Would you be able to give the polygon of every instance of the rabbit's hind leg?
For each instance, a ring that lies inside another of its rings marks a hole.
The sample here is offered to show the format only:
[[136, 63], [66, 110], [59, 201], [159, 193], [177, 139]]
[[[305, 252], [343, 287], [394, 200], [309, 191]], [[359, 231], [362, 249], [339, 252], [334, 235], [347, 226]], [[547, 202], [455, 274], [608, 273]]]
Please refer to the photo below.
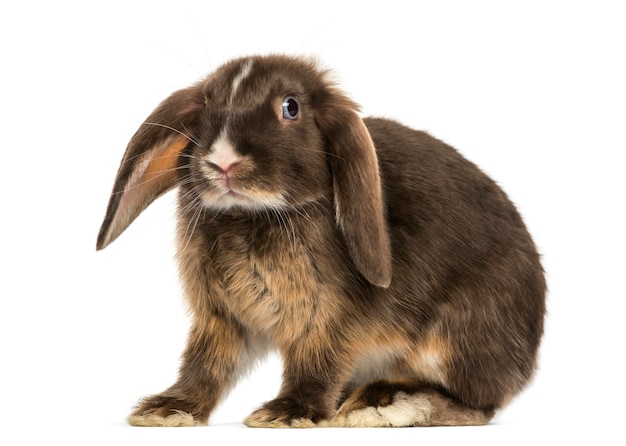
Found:
[[348, 397], [338, 410], [334, 417], [322, 424], [333, 427], [393, 427], [459, 425], [480, 425], [487, 424], [494, 414], [494, 410], [470, 408], [450, 397], [442, 390], [418, 380], [408, 379], [394, 381], [382, 380], [370, 383], [356, 389], [353, 394]]

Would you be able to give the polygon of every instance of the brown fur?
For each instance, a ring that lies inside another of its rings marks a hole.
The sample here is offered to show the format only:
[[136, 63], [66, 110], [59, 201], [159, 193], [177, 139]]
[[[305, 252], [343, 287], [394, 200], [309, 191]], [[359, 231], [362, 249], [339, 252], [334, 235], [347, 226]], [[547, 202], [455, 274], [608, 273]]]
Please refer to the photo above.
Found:
[[[278, 349], [284, 361], [283, 383], [278, 396], [247, 418], [248, 426], [369, 426], [483, 424], [529, 381], [543, 329], [545, 283], [537, 252], [516, 210], [497, 185], [451, 147], [430, 136], [388, 120], [357, 117], [357, 106], [342, 94], [311, 61], [280, 56], [237, 59], [221, 67], [206, 80], [167, 98], [132, 138], [119, 170], [97, 245], [100, 250], [114, 240], [150, 202], [170, 188], [179, 186], [178, 251], [180, 274], [193, 319], [178, 381], [164, 393], [143, 400], [128, 421], [138, 425], [188, 425], [206, 423], [212, 410], [245, 371], [270, 349]], [[296, 120], [284, 119], [280, 106], [285, 96], [297, 97], [301, 111]], [[216, 162], [216, 140], [227, 147]]]

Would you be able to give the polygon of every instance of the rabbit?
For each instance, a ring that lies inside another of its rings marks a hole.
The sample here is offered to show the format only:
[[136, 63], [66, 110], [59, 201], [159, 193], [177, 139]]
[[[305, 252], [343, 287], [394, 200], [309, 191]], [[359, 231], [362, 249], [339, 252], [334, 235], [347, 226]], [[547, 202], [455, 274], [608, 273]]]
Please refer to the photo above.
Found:
[[273, 54], [237, 58], [223, 64], [207, 78], [166, 98], [133, 135], [121, 162], [96, 244], [99, 251], [114, 241], [155, 198], [177, 187], [177, 258], [181, 283], [193, 318], [177, 381], [162, 393], [142, 399], [128, 418], [129, 424], [143, 426], [205, 426], [213, 409], [253, 365], [271, 351], [279, 351], [284, 369], [279, 394], [245, 419], [247, 427], [383, 427], [487, 424], [533, 377], [543, 331], [546, 285], [539, 254], [516, 208], [496, 183], [453, 148], [426, 133], [384, 118], [360, 118], [360, 107], [340, 90], [332, 75], [313, 58]]

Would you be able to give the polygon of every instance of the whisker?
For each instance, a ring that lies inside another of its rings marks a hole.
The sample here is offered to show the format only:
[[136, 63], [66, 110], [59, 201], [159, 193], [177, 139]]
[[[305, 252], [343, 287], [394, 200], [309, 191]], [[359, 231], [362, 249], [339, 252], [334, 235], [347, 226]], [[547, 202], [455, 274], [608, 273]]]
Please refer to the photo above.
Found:
[[290, 243], [293, 251], [297, 244], [297, 237], [293, 221], [289, 216], [289, 215], [276, 208], [270, 208], [279, 223], [279, 225], [284, 231]]
[[173, 127], [164, 124], [153, 122], [145, 122], [141, 125], [149, 125], [156, 126], [168, 129], [177, 133], [184, 137], [197, 146], [200, 146], [200, 143], [197, 141], [191, 136], [190, 136], [183, 132]]
[[192, 26], [193, 26], [196, 33], [200, 40], [201, 45], [203, 49], [204, 55], [208, 64], [210, 70], [213, 71], [213, 65], [209, 56], [205, 42], [197, 26], [197, 25], [193, 19], [191, 19]]
[[[183, 252], [187, 249], [196, 230], [201, 217], [203, 217], [205, 209], [202, 202], [202, 199], [199, 193], [201, 189], [201, 185], [197, 185], [184, 193], [183, 198], [191, 198], [191, 201], [184, 207], [179, 210], [184, 214], [191, 214], [189, 220], [182, 237], [186, 242], [182, 248]], [[186, 181], [191, 182], [194, 178], [187, 178]]]
[[304, 207], [290, 206], [290, 209], [299, 215], [310, 223], [313, 224], [313, 220]]
[[271, 222], [274, 220], [278, 226], [280, 230], [280, 232], [285, 234], [289, 241], [289, 234], [286, 229], [283, 219], [279, 212], [274, 208], [266, 208], [265, 212], [270, 223], [270, 224], [274, 224]]
[[176, 167], [167, 169], [163, 169], [157, 172], [154, 172], [154, 175], [144, 181], [135, 184], [131, 187], [126, 187], [124, 190], [120, 191], [113, 192], [113, 195], [117, 195], [122, 194], [126, 192], [143, 186], [153, 180], [173, 171], [182, 170], [188, 166], [180, 166]]
[[[182, 156], [185, 157], [192, 159], [197, 159], [194, 155], [181, 152], [180, 153], [172, 155], [164, 155], [156, 156], [151, 158], [152, 160], [156, 160], [166, 158]], [[145, 156], [145, 153], [141, 153], [134, 156], [124, 160], [124, 163], [130, 163], [136, 160]]]
[[191, 214], [191, 219], [196, 216], [198, 212], [202, 210], [202, 201], [200, 197], [196, 197], [187, 205], [183, 211], [183, 212], [187, 214]]
[[[189, 236], [187, 237], [187, 241], [183, 249], [184, 252], [187, 249], [196, 230], [198, 223], [203, 212], [203, 208], [200, 199], [196, 200], [197, 206], [196, 204], [196, 209], [189, 223], [194, 222], [189, 232]], [[189, 224], [185, 234], [186, 235], [189, 228]]]
[[170, 48], [167, 47], [163, 45], [157, 43], [156, 45], [162, 49], [172, 54], [178, 58], [183, 62], [190, 68], [200, 77], [202, 77], [202, 75], [192, 63], [179, 53]]
[[340, 160], [345, 161], [346, 161], [346, 159], [340, 156], [333, 153], [328, 152], [324, 150], [319, 150], [307, 148], [306, 150], [315, 153], [321, 153], [328, 156], [333, 157]]
[[189, 138], [196, 146], [200, 146], [200, 144], [198, 138], [194, 137], [193, 133], [187, 129], [184, 123], [181, 123], [183, 129], [186, 133], [186, 134], [190, 135]]

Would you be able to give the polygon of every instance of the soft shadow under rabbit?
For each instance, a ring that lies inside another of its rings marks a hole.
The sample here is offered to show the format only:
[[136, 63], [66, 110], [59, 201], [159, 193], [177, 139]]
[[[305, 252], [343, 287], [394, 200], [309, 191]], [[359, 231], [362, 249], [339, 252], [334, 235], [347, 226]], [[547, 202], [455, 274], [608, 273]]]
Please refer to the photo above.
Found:
[[176, 92], [158, 106], [132, 138], [120, 166], [96, 247], [101, 250], [118, 237], [155, 198], [178, 186], [178, 259], [181, 279], [193, 319], [177, 382], [162, 393], [142, 400], [128, 420], [133, 425], [170, 426], [206, 424], [213, 409], [250, 367], [270, 349], [278, 349], [284, 364], [283, 382], [278, 396], [247, 417], [246, 424], [253, 427], [474, 425], [487, 423], [531, 378], [543, 329], [545, 284], [537, 251], [517, 211], [499, 187], [475, 166], [442, 141], [389, 120], [359, 117], [357, 105], [343, 94], [317, 65], [308, 59], [274, 56], [240, 58], [225, 64], [201, 82]]

